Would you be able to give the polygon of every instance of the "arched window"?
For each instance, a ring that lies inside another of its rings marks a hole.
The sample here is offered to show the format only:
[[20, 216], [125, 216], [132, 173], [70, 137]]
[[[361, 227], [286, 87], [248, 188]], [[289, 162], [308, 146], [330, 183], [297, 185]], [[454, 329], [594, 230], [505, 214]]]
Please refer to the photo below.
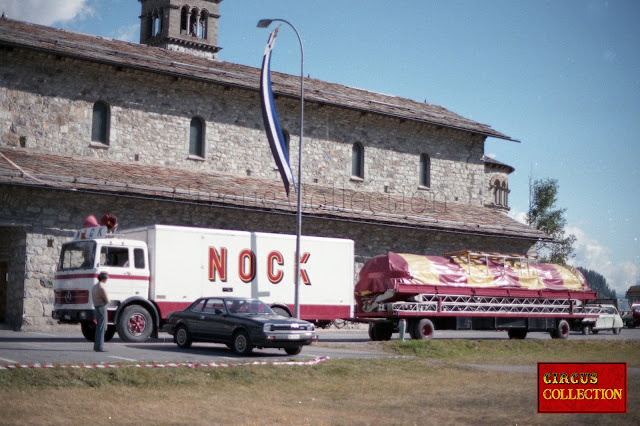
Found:
[[110, 123], [110, 109], [107, 103], [103, 101], [96, 101], [93, 106], [92, 129], [91, 141], [101, 143], [107, 145], [109, 144], [108, 136]]
[[506, 207], [508, 206], [508, 189], [506, 181], [505, 180], [502, 184], [501, 193], [502, 191], [502, 205]]
[[493, 186], [494, 192], [494, 204], [496, 205], [500, 205], [501, 201], [500, 190], [501, 186], [500, 181], [496, 179]]
[[156, 12], [156, 13], [154, 17], [154, 29], [153, 36], [157, 36], [161, 34], [162, 30], [162, 21], [159, 12]]
[[154, 35], [154, 19], [152, 14], [151, 13], [148, 15], [147, 22], [147, 38], [153, 37]]
[[361, 143], [357, 142], [352, 145], [352, 176], [359, 178], [364, 179], [364, 149]]
[[191, 121], [190, 130], [189, 155], [204, 157], [204, 124], [203, 120], [198, 117], [193, 117]]
[[430, 158], [428, 154], [424, 153], [420, 155], [419, 176], [419, 185], [425, 187], [430, 187]]
[[202, 39], [207, 39], [207, 30], [208, 14], [206, 11], [202, 11], [200, 17], [200, 30], [199, 37]]
[[193, 36], [197, 36], [198, 32], [198, 12], [195, 8], [191, 13], [190, 20], [190, 24], [189, 22], [190, 29], [189, 34]]
[[180, 33], [184, 35], [188, 35], [188, 18], [189, 14], [187, 5], [181, 9], [181, 20]]

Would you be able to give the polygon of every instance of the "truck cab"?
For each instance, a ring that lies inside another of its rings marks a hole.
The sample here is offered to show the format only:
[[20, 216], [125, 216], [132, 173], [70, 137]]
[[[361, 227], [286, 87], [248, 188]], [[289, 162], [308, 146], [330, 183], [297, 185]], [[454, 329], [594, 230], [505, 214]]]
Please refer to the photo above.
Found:
[[[60, 258], [55, 276], [54, 289], [55, 299], [52, 317], [62, 323], [81, 323], [83, 335], [89, 340], [93, 340], [95, 332], [94, 317], [94, 307], [92, 302], [91, 291], [99, 272], [108, 272], [109, 278], [106, 287], [110, 300], [108, 307], [108, 329], [105, 337], [108, 341], [117, 332], [124, 341], [137, 341], [135, 336], [140, 335], [146, 339], [153, 329], [155, 307], [148, 302], [150, 277], [147, 245], [142, 241], [119, 238], [112, 234], [108, 234], [105, 226], [78, 231], [73, 240], [62, 245]], [[135, 317], [125, 319], [123, 315], [125, 309], [134, 302], [144, 305], [143, 313], [139, 308]]]

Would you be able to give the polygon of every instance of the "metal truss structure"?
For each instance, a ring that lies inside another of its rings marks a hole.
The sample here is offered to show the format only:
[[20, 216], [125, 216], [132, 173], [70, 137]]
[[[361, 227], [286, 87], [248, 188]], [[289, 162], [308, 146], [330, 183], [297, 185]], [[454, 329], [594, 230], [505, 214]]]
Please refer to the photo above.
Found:
[[574, 299], [519, 298], [515, 297], [503, 297], [468, 295], [421, 294], [413, 297], [411, 301], [403, 301], [378, 304], [376, 311], [399, 315], [415, 313], [448, 316], [463, 316], [467, 315], [482, 316], [522, 316], [589, 315], [598, 315], [597, 308], [585, 308], [582, 301]]

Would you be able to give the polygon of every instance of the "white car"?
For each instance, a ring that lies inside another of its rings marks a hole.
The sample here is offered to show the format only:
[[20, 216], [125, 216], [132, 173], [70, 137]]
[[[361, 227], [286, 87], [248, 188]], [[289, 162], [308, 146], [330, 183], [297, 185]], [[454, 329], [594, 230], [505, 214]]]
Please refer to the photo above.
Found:
[[589, 318], [583, 319], [582, 324], [583, 328], [582, 333], [587, 335], [590, 331], [592, 334], [596, 334], [602, 330], [610, 330], [615, 334], [619, 334], [624, 326], [623, 321], [616, 307], [612, 305], [586, 305], [587, 310], [598, 314], [598, 318]]

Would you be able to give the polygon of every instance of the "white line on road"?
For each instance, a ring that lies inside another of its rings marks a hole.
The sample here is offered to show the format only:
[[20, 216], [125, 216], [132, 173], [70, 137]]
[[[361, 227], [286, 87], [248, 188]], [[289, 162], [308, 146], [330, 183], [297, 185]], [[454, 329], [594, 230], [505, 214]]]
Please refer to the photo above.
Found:
[[18, 361], [15, 361], [10, 359], [0, 358], [1, 361], [4, 361], [9, 363], [18, 364]]
[[131, 362], [136, 362], [139, 360], [127, 358], [115, 356], [109, 356], [110, 358], [114, 358]]
[[30, 332], [33, 334], [41, 335], [51, 337], [59, 337], [59, 335], [54, 334], [50, 334], [38, 332]]

